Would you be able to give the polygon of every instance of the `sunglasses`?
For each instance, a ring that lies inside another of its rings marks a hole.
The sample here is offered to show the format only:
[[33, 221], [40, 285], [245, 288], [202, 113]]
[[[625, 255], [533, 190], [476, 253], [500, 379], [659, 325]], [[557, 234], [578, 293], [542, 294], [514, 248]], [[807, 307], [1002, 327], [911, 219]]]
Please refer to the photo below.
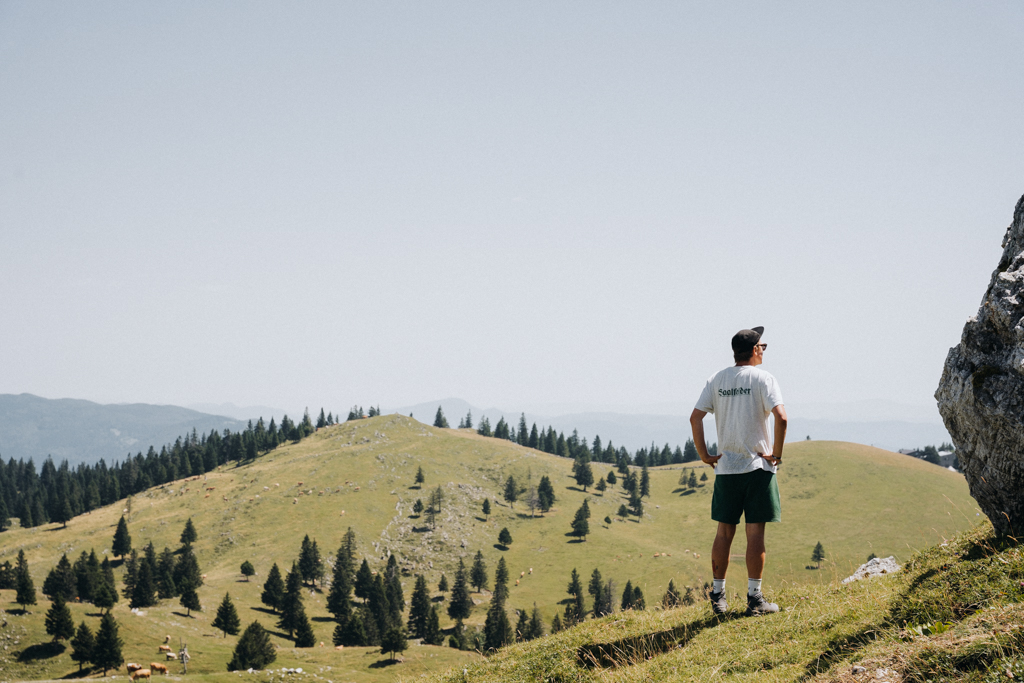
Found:
[[762, 351], [767, 349], [768, 345], [767, 343], [760, 343], [755, 345], [756, 348], [760, 348]]

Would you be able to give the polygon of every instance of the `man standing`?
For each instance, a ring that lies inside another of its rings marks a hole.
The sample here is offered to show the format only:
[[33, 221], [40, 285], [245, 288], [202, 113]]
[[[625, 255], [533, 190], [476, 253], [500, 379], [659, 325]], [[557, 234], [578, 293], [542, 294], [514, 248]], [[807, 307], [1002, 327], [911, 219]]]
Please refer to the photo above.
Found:
[[[747, 616], [778, 612], [778, 605], [765, 600], [760, 589], [765, 559], [765, 523], [781, 521], [781, 507], [775, 474], [781, 462], [787, 425], [787, 417], [778, 383], [770, 373], [760, 369], [767, 344], [761, 342], [763, 327], [740, 330], [732, 339], [735, 366], [724, 369], [709, 379], [690, 417], [694, 443], [702, 461], [713, 466], [716, 473], [712, 503], [712, 519], [719, 523], [712, 550], [713, 588], [710, 597], [714, 614], [724, 614], [728, 608], [725, 593], [725, 581], [731, 546], [741, 515], [745, 518], [747, 543], [746, 564], [748, 575]], [[718, 439], [718, 456], [709, 455], [705, 441], [703, 419], [708, 412], [715, 415]], [[774, 439], [771, 433], [774, 414]]]

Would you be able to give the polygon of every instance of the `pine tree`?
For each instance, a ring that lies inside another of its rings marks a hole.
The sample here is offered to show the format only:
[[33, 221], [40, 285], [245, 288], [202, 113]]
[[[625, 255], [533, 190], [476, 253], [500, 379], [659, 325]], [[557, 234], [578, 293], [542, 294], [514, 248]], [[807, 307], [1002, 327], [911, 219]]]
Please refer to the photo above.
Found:
[[327, 608], [334, 616], [339, 625], [343, 626], [352, 613], [351, 596], [354, 574], [352, 563], [353, 559], [350, 554], [350, 550], [343, 541], [336, 555], [333, 576], [327, 602]]
[[515, 627], [515, 638], [516, 642], [526, 642], [529, 629], [529, 616], [526, 610], [518, 610], [518, 616], [517, 623]]
[[158, 557], [155, 575], [155, 580], [158, 597], [162, 599], [168, 599], [176, 596], [180, 593], [174, 580], [175, 566], [176, 564], [173, 552], [166, 546]]
[[489, 516], [491, 512], [491, 505], [489, 499], [485, 499], [482, 505], [482, 511], [485, 517], [485, 520], [489, 519]]
[[588, 504], [585, 498], [582, 505], [576, 512], [571, 525], [572, 531], [572, 535], [585, 541], [586, 537], [589, 533], [589, 524], [588, 519], [590, 515]]
[[373, 574], [369, 567], [367, 560], [364, 558], [360, 567], [355, 577], [354, 587], [355, 595], [365, 601], [369, 598], [373, 582]]
[[509, 574], [504, 557], [500, 557], [495, 573], [495, 586], [494, 595], [503, 600], [508, 596], [508, 586]]
[[149, 607], [156, 604], [156, 587], [153, 578], [153, 571], [150, 563], [144, 556], [139, 562], [138, 574], [130, 601], [130, 606], [132, 609]]
[[588, 460], [584, 457], [583, 459], [577, 461], [574, 474], [577, 485], [582, 487], [585, 493], [586, 491], [587, 487], [593, 484], [594, 480], [592, 469]]
[[639, 585], [633, 587], [632, 603], [631, 608], [635, 610], [644, 610], [646, 607], [645, 598]]
[[118, 523], [113, 539], [111, 551], [114, 555], [120, 557], [123, 561], [125, 556], [132, 551], [131, 540], [126, 521], [123, 514]]
[[430, 645], [441, 645], [443, 642], [443, 635], [440, 629], [439, 616], [435, 605], [431, 605], [427, 615], [422, 636], [422, 643]]
[[700, 482], [705, 482], [709, 479], [706, 472], [703, 472], [700, 478]]
[[67, 606], [62, 595], [58, 592], [54, 597], [50, 608], [45, 617], [45, 629], [47, 634], [53, 637], [54, 641], [71, 639], [75, 632], [75, 628], [70, 610]]
[[483, 557], [482, 551], [478, 550], [470, 571], [470, 583], [478, 592], [487, 587], [488, 580], [486, 564]]
[[682, 603], [682, 599], [672, 580], [670, 580], [667, 590], [662, 599], [662, 605], [664, 609], [680, 606]]
[[583, 620], [585, 613], [585, 607], [583, 590], [577, 570], [574, 568], [571, 573], [571, 577], [567, 589], [571, 599], [567, 604], [565, 610], [565, 621], [568, 626], [579, 622]]
[[271, 642], [269, 634], [260, 623], [254, 621], [246, 629], [240, 638], [234, 650], [233, 656], [226, 668], [230, 671], [237, 671], [250, 669], [261, 670], [265, 668], [276, 660], [276, 650]]
[[119, 627], [113, 616], [109, 612], [102, 615], [100, 626], [96, 636], [91, 662], [101, 668], [105, 677], [109, 669], [118, 668], [122, 665], [124, 660], [122, 652], [123, 642], [119, 635]]
[[649, 497], [650, 493], [650, 475], [646, 464], [642, 469], [641, 477], [639, 487], [639, 493], [641, 497]]
[[491, 601], [487, 614], [484, 627], [484, 645], [485, 651], [496, 650], [515, 641], [514, 633], [506, 612], [504, 595], [495, 594]]
[[425, 480], [425, 476], [423, 470], [421, 466], [419, 466], [416, 473], [415, 477], [414, 482], [417, 487], [421, 487]]
[[187, 585], [196, 590], [203, 585], [202, 573], [199, 567], [198, 562], [191, 545], [186, 545], [181, 548], [179, 558], [175, 565], [174, 574], [174, 580], [176, 587], [180, 590], [184, 591]]
[[79, 626], [75, 635], [70, 642], [72, 649], [70, 657], [79, 664], [79, 670], [81, 673], [83, 664], [92, 661], [93, 653], [95, 646], [95, 639], [87, 624], [83, 621]]
[[820, 568], [821, 563], [825, 558], [825, 552], [823, 547], [820, 541], [818, 541], [812, 553], [812, 561], [816, 563], [816, 567]]
[[544, 634], [543, 624], [540, 612], [535, 602], [531, 614], [526, 640], [531, 640], [542, 637]]
[[180, 536], [180, 543], [183, 545], [191, 545], [198, 539], [198, 535], [191, 518], [188, 518], [185, 526]]
[[594, 603], [593, 612], [596, 619], [606, 614], [610, 613], [610, 601], [605, 593], [605, 586], [600, 572], [596, 567], [592, 573], [591, 579], [588, 585], [588, 593], [593, 597]]
[[299, 562], [300, 571], [304, 582], [310, 582], [315, 589], [317, 580], [322, 579], [324, 572], [324, 567], [322, 558], [316, 540], [310, 542], [308, 534], [303, 539]]
[[36, 593], [33, 581], [31, 577], [27, 561], [25, 557], [24, 550], [19, 550], [15, 572], [16, 602], [21, 605], [23, 613], [27, 612], [27, 606], [36, 605]]
[[442, 594], [446, 593], [449, 589], [449, 584], [446, 577], [442, 572], [438, 585], [438, 589]]
[[451, 593], [451, 598], [447, 611], [448, 615], [451, 619], [460, 620], [467, 618], [470, 614], [473, 604], [468, 590], [467, 583], [466, 570], [463, 561], [460, 559]]
[[249, 560], [245, 560], [240, 567], [240, 571], [245, 578], [248, 583], [251, 576], [255, 575], [255, 569]]
[[401, 624], [402, 619], [401, 616], [405, 608], [404, 593], [401, 584], [396, 555], [392, 553], [389, 557], [383, 580], [390, 616], [389, 622], [392, 624]]
[[549, 511], [553, 505], [556, 499], [553, 486], [548, 476], [543, 474], [537, 486], [537, 494], [541, 511], [545, 513]]
[[449, 428], [449, 425], [445, 417], [441, 406], [439, 406], [436, 414], [435, 419], [433, 426], [437, 428]]
[[381, 650], [382, 654], [392, 653], [390, 660], [394, 661], [394, 655], [399, 654], [407, 649], [408, 644], [405, 632], [400, 626], [392, 626], [385, 631], [381, 637]]
[[514, 508], [514, 504], [518, 498], [518, 488], [514, 477], [510, 475], [505, 484], [503, 494], [504, 500], [510, 504], [510, 507]]
[[305, 613], [303, 608], [297, 616], [295, 631], [295, 647], [300, 648], [310, 648], [315, 646], [316, 640], [310, 621]]
[[0, 494], [0, 533], [6, 530], [10, 527], [9, 510], [2, 494]]
[[285, 589], [281, 604], [281, 617], [277, 625], [286, 630], [290, 639], [292, 637], [297, 626], [300, 612], [304, 615], [304, 608], [302, 603], [301, 590], [302, 586], [301, 575], [297, 562], [293, 562], [292, 568], [285, 579]]
[[74, 599], [77, 591], [75, 574], [66, 554], [63, 554], [58, 563], [47, 576], [42, 587], [42, 593], [52, 598], [59, 594], [65, 601]]
[[513, 540], [511, 535], [506, 526], [499, 533], [498, 540], [499, 544], [506, 549], [512, 544]]
[[624, 610], [631, 609], [633, 604], [633, 587], [631, 581], [627, 579], [627, 583], [624, 589], [620, 605], [621, 609]]
[[426, 624], [431, 606], [429, 593], [425, 577], [421, 575], [417, 575], [415, 586], [411, 598], [407, 625], [410, 633], [415, 637], [424, 638], [426, 631]]
[[477, 432], [479, 435], [487, 437], [492, 437], [493, 435], [490, 424], [489, 419], [485, 416], [481, 418]]
[[698, 481], [695, 472], [695, 470], [691, 469], [687, 483], [688, 488], [692, 489], [696, 489], [698, 486]]
[[278, 565], [275, 563], [268, 574], [261, 597], [262, 602], [276, 612], [280, 610], [285, 588]]
[[186, 616], [190, 616], [190, 611], [202, 611], [202, 608], [196, 589], [189, 584], [183, 589], [180, 599], [180, 603], [187, 611]]
[[603, 494], [603, 492], [607, 489], [607, 485], [605, 480], [602, 476], [595, 485], [595, 489]]
[[560, 618], [558, 614], [556, 613], [552, 620], [550, 631], [553, 634], [559, 632], [564, 629]]
[[223, 631], [225, 639], [227, 634], [237, 635], [240, 629], [240, 620], [236, 609], [227, 592], [222, 602], [219, 606], [214, 620], [212, 626]]

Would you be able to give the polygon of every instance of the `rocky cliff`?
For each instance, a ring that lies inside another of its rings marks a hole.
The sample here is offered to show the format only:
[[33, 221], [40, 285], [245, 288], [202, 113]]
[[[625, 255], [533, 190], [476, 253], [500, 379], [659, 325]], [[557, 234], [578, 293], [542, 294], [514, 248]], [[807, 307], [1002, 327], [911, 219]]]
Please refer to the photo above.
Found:
[[957, 454], [972, 494], [999, 534], [1024, 535], [1024, 200], [1023, 196], [1017, 203], [1012, 221], [1003, 240], [1004, 253], [992, 277], [977, 314], [966, 322], [959, 345], [950, 349], [936, 395], [940, 412], [957, 448]]

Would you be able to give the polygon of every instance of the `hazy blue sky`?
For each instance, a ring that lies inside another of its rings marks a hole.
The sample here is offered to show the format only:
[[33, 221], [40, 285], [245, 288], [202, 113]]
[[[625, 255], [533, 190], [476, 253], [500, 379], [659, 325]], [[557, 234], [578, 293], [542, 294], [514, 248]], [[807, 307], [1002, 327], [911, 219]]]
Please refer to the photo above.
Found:
[[767, 368], [779, 378], [792, 413], [802, 404], [882, 399], [927, 406], [938, 381], [944, 357], [982, 297], [1024, 182], [1022, 2], [668, 3], [13, 2], [1, 0], [0, 10], [0, 391], [117, 402], [265, 404], [284, 407], [410, 404], [452, 395], [513, 410], [556, 404], [689, 409], [708, 376], [730, 362], [729, 337], [741, 327], [766, 326]]

